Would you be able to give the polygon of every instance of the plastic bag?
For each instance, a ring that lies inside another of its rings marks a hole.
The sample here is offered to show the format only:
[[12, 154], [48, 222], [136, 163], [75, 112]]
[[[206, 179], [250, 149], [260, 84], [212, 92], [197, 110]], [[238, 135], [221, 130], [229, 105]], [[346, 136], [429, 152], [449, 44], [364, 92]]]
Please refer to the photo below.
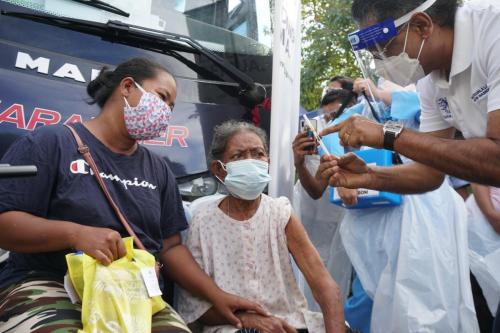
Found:
[[463, 201], [445, 181], [440, 188], [434, 191], [419, 195], [405, 195], [401, 206], [389, 208], [378, 208], [348, 211], [341, 226], [341, 234], [346, 250], [366, 292], [374, 301], [371, 323], [371, 331], [376, 333], [436, 332], [470, 333], [479, 332], [470, 286], [468, 248], [466, 224], [466, 210]]
[[480, 285], [489, 308], [493, 316], [495, 316], [500, 299], [500, 237], [486, 219], [476, 203], [474, 196], [470, 196], [467, 201], [468, 217], [468, 228], [471, 270]]
[[165, 308], [166, 304], [160, 296], [149, 297], [147, 289], [141, 271], [154, 271], [155, 263], [155, 257], [146, 251], [133, 249], [133, 238], [124, 238], [126, 255], [107, 266], [102, 265], [88, 255], [68, 254], [66, 257], [70, 279], [75, 290], [82, 301], [82, 318], [83, 330], [79, 330], [80, 333], [126, 332], [135, 333], [151, 333], [152, 315]]

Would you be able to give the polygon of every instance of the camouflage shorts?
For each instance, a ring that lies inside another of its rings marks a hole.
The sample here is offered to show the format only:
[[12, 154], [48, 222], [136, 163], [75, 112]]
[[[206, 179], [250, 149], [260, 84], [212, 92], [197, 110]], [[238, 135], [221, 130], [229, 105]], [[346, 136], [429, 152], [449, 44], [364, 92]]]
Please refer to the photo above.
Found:
[[[81, 319], [81, 309], [79, 305], [72, 304], [66, 292], [62, 283], [51, 280], [29, 280], [13, 285], [0, 292], [0, 333], [73, 333], [82, 328]], [[152, 333], [183, 333], [190, 332], [183, 320], [171, 307], [167, 307], [152, 318]]]

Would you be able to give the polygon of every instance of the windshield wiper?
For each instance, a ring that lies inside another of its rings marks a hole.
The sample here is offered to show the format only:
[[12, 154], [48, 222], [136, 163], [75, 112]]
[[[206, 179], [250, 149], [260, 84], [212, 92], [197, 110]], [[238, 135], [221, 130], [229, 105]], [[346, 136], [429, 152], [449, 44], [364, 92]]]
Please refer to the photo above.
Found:
[[89, 6], [97, 8], [122, 16], [126, 17], [130, 17], [130, 14], [112, 5], [100, 0], [69, 0], [71, 1], [80, 3]]
[[[267, 93], [264, 86], [253, 81], [253, 79], [230, 63], [188, 36], [161, 31], [133, 25], [129, 25], [119, 21], [110, 21], [104, 23], [59, 16], [48, 14], [40, 14], [20, 12], [11, 12], [1, 11], [2, 15], [10, 16], [56, 26], [93, 35], [99, 36], [104, 40], [140, 48], [169, 55], [172, 55], [172, 51], [198, 54], [205, 57], [218, 67], [227, 75], [233, 79], [239, 86], [238, 96], [242, 104], [252, 107], [262, 102], [265, 98]], [[194, 62], [185, 58], [185, 61], [189, 61], [196, 66], [190, 66], [193, 70], [202, 75], [206, 75], [207, 72], [202, 70], [195, 70], [199, 66]]]

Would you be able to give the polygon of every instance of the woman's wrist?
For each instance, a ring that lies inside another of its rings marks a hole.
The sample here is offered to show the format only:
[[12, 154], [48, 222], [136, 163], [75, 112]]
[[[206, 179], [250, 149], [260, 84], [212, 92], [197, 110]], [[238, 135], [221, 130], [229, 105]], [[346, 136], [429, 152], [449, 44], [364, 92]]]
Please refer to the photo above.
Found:
[[225, 293], [214, 283], [212, 281], [213, 286], [211, 286], [207, 288], [203, 292], [205, 300], [214, 305], [220, 302], [220, 301], [224, 296]]
[[380, 179], [381, 174], [379, 168], [375, 166], [368, 166], [366, 176], [367, 177], [366, 184], [367, 184], [366, 188], [371, 189], [377, 189], [381, 186], [383, 182], [384, 181]]
[[64, 225], [63, 227], [66, 243], [67, 241], [66, 247], [73, 250], [76, 250], [77, 244], [78, 239], [81, 232], [82, 225], [76, 223], [64, 221]]
[[297, 168], [295, 169], [300, 169], [304, 168], [305, 170], [305, 157], [302, 157], [302, 159], [294, 159], [294, 166]]

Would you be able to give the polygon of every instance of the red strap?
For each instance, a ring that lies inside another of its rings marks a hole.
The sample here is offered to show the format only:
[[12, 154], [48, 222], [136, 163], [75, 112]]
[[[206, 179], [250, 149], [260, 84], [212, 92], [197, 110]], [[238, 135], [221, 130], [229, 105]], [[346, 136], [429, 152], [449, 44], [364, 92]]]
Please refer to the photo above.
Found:
[[83, 157], [90, 167], [96, 179], [106, 198], [113, 209], [116, 215], [130, 236], [133, 238], [137, 248], [144, 250], [146, 249], [129, 224], [117, 205], [112, 198], [110, 193], [107, 188], [93, 159], [89, 149], [83, 142], [78, 134], [72, 126], [66, 125], [65, 126], [70, 129], [77, 143], [79, 152]]

